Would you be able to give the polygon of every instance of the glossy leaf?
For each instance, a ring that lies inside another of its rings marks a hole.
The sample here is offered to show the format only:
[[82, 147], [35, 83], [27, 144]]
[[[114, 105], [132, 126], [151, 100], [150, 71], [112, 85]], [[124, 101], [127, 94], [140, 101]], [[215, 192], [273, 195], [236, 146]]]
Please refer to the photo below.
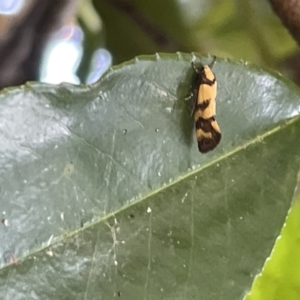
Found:
[[298, 175], [298, 180], [293, 203], [286, 219], [286, 221], [277, 240], [273, 250], [269, 259], [266, 261], [261, 274], [256, 277], [251, 291], [244, 300], [265, 300], [282, 299], [297, 300], [300, 296], [299, 288], [300, 284], [299, 269], [299, 231], [300, 227], [299, 220], [300, 211], [299, 192], [299, 172]]
[[[110, 70], [97, 84], [90, 86], [78, 86], [66, 85], [54, 86], [30, 83], [20, 88], [7, 89], [0, 94], [0, 119], [1, 161], [0, 206], [4, 221], [0, 230], [2, 265], [0, 272], [0, 295], [4, 299], [110, 299], [120, 296], [124, 299], [240, 299], [251, 286], [253, 278], [261, 269], [274, 244], [290, 204], [300, 159], [299, 92], [293, 85], [284, 81], [281, 77], [242, 63], [218, 60], [213, 68], [218, 80], [217, 117], [223, 135], [220, 145], [211, 153], [202, 156], [198, 151], [194, 137], [191, 105], [183, 100], [189, 90], [192, 73], [189, 60], [196, 58], [188, 54], [145, 56]], [[209, 63], [212, 58], [197, 58], [201, 63]]]

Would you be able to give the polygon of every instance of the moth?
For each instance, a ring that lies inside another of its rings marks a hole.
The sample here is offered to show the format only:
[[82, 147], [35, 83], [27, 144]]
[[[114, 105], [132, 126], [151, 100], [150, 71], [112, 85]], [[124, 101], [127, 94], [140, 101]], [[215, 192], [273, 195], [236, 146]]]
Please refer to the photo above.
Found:
[[217, 122], [215, 118], [216, 112], [216, 106], [217, 84], [216, 78], [214, 74], [211, 70], [215, 62], [216, 58], [214, 57], [212, 62], [208, 65], [197, 67], [193, 60], [191, 64], [195, 72], [195, 76], [190, 96], [187, 99], [193, 98], [194, 103], [193, 114], [195, 122], [195, 131], [196, 137], [198, 144], [198, 148], [201, 153], [206, 153], [214, 149], [219, 143], [221, 139], [221, 132]]

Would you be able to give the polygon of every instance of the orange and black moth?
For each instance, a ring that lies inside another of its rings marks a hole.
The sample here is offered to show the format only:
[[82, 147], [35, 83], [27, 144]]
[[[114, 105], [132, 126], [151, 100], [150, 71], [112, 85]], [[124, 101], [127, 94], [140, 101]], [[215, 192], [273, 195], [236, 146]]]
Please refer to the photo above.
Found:
[[214, 74], [211, 70], [216, 59], [215, 56], [211, 64], [198, 67], [192, 61], [192, 67], [196, 74], [194, 80], [190, 97], [192, 97], [194, 101], [194, 107], [193, 112], [195, 123], [195, 129], [196, 137], [198, 144], [198, 148], [201, 153], [206, 153], [214, 149], [219, 143], [221, 139], [221, 134], [220, 129], [215, 118], [216, 112], [216, 103], [217, 85], [216, 78]]

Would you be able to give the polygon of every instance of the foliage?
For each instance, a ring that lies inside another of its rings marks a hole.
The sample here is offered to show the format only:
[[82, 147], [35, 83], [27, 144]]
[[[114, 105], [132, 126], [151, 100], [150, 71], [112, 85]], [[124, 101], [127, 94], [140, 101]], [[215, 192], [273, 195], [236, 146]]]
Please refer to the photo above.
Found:
[[213, 68], [218, 80], [217, 119], [223, 135], [220, 145], [211, 153], [202, 156], [198, 151], [194, 138], [190, 104], [183, 100], [188, 91], [192, 74], [190, 59], [208, 63], [211, 59], [178, 53], [141, 57], [112, 69], [93, 86], [51, 85], [29, 83], [22, 87], [3, 90], [0, 95], [1, 131], [1, 191], [0, 205], [4, 221], [0, 228], [2, 263], [0, 274], [0, 294], [2, 299], [112, 299], [119, 296], [125, 299], [240, 299], [251, 286], [254, 277], [261, 269], [279, 233], [290, 204], [300, 160], [299, 151], [299, 90], [278, 75], [253, 66], [219, 59]]

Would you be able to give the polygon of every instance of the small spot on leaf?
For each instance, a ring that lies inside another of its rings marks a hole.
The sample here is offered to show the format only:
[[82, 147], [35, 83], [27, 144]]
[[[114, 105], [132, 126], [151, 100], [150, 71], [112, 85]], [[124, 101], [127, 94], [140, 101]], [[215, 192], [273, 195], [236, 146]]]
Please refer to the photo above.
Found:
[[8, 220], [4, 218], [4, 219], [1, 220], [1, 222], [2, 222], [4, 226], [8, 227], [9, 225], [9, 224]]
[[65, 167], [63, 172], [65, 176], [70, 177], [73, 173], [75, 169], [73, 162], [72, 161], [68, 163], [67, 163]]

